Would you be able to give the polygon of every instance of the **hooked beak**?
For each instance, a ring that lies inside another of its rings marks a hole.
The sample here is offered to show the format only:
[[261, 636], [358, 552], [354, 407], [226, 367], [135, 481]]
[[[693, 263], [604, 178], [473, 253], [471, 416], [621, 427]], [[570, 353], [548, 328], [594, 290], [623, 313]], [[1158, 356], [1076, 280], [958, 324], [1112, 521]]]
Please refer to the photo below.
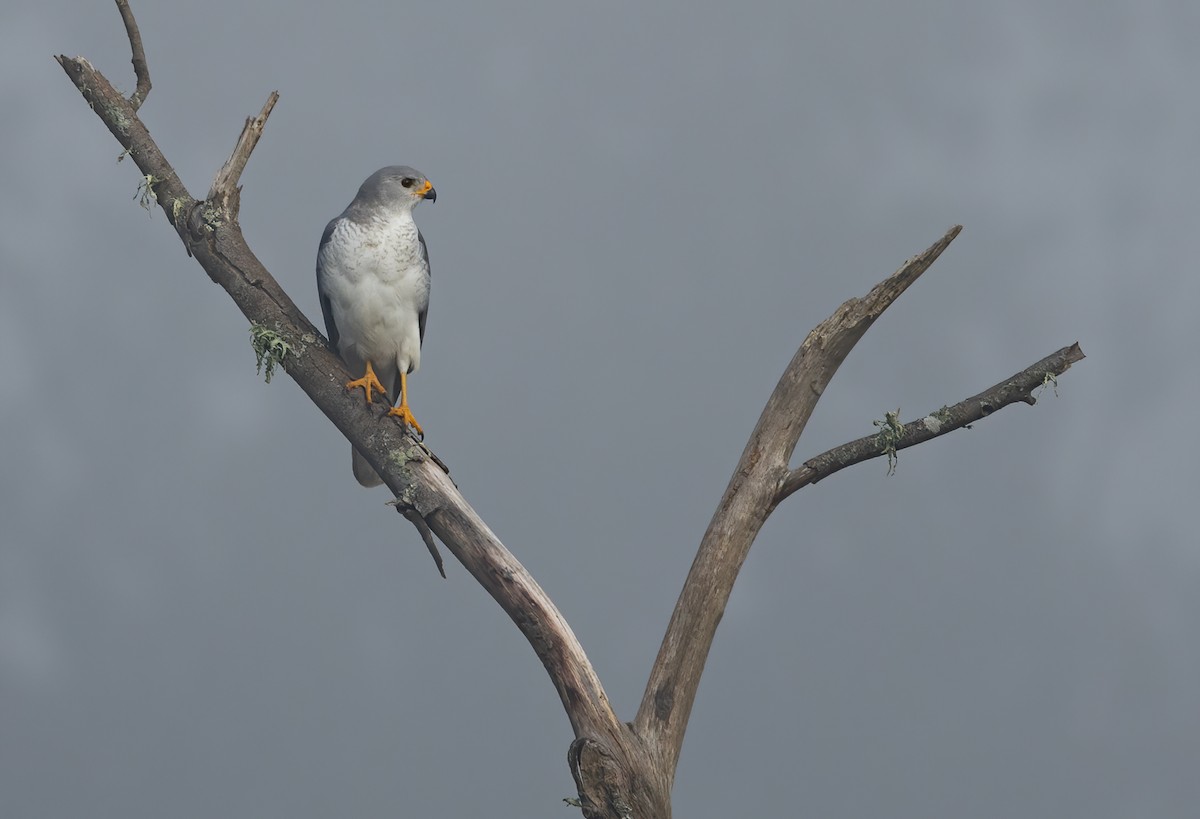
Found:
[[426, 180], [423, 187], [418, 192], [422, 198], [435, 202], [437, 197], [436, 190], [433, 188], [432, 183]]

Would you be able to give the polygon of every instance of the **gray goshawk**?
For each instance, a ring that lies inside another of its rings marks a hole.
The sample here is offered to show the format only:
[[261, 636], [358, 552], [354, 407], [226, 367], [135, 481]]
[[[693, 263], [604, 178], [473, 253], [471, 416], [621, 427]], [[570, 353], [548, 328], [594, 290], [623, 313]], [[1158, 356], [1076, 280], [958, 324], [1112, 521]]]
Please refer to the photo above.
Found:
[[[436, 202], [436, 192], [426, 176], [408, 166], [388, 166], [377, 171], [365, 180], [351, 204], [325, 227], [318, 250], [316, 272], [320, 301], [329, 340], [351, 372], [364, 375], [345, 384], [348, 389], [362, 388], [368, 403], [372, 401], [372, 391], [384, 393], [392, 403], [398, 379], [400, 403], [388, 411], [424, 436], [407, 403], [407, 375], [418, 370], [428, 308], [431, 276], [426, 244], [413, 219], [413, 208], [424, 199]], [[374, 470], [356, 450], [352, 450], [353, 475], [361, 485], [370, 487], [383, 483]]]

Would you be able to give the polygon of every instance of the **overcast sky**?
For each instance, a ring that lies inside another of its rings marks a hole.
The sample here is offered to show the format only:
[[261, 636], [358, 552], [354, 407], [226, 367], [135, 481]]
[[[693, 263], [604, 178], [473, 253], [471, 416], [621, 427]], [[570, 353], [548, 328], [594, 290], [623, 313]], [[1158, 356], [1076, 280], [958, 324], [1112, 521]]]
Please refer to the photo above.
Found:
[[[421, 370], [409, 383], [414, 412], [469, 500], [558, 603], [589, 653], [621, 718], [632, 719], [668, 617], [704, 526], [770, 390], [806, 332], [847, 298], [859, 295], [958, 222], [963, 235], [864, 338], [830, 386], [797, 451], [798, 460], [865, 433], [890, 408], [909, 419], [967, 397], [1077, 339], [1088, 356], [1033, 408], [1017, 404], [967, 430], [901, 453], [895, 477], [877, 460], [805, 489], [778, 509], [752, 550], [714, 644], [685, 743], [674, 794], [676, 817], [776, 816], [1042, 818], [1193, 817], [1200, 800], [1200, 478], [1198, 343], [1200, 6], [1193, 2], [533, 3], [134, 2], [155, 86], [141, 116], [193, 195], [203, 196], [248, 116], [277, 88], [282, 95], [244, 177], [241, 222], [252, 248], [310, 317], [319, 320], [313, 268], [320, 232], [378, 166], [408, 163], [430, 176], [440, 197], [416, 212], [433, 260], [432, 302]], [[84, 54], [123, 90], [134, 88], [127, 41], [113, 3], [51, 1], [0, 10], [0, 419], [0, 814], [6, 817], [567, 817], [569, 725], [542, 668], [511, 622], [455, 561], [441, 581], [413, 528], [352, 479], [347, 443], [286, 376], [266, 385], [256, 373], [244, 317], [183, 250], [161, 211], [148, 216], [134, 200], [139, 174], [50, 56]]]

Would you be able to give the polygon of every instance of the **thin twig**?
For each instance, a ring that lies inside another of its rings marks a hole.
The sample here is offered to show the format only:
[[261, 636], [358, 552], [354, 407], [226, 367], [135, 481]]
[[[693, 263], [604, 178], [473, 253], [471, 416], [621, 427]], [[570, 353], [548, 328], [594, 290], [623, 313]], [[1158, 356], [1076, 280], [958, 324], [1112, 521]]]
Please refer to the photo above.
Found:
[[134, 92], [128, 99], [132, 109], [136, 112], [146, 100], [151, 89], [151, 81], [146, 57], [140, 33], [135, 19], [127, 0], [115, 0], [126, 29], [132, 52], [132, 62], [136, 79], [136, 88]]
[[398, 512], [414, 525], [433, 559], [441, 577], [446, 580], [444, 563], [436, 544], [432, 530], [416, 510], [405, 508], [399, 498], [387, 502], [396, 508]]
[[[1074, 363], [1085, 357], [1079, 345], [1075, 343], [1059, 350], [1011, 377], [974, 396], [903, 424], [903, 434], [889, 445], [893, 452], [916, 445], [965, 427], [1012, 403], [1036, 404], [1035, 391], [1065, 372]], [[799, 467], [790, 471], [780, 485], [774, 502], [778, 503], [805, 485], [815, 483], [847, 467], [885, 454], [877, 434], [842, 444], [806, 461]]]
[[214, 179], [207, 198], [226, 211], [231, 219], [236, 220], [240, 207], [240, 178], [251, 154], [262, 135], [267, 119], [279, 98], [278, 91], [272, 91], [260, 112], [257, 116], [247, 118], [242, 131], [229, 158], [218, 172]]

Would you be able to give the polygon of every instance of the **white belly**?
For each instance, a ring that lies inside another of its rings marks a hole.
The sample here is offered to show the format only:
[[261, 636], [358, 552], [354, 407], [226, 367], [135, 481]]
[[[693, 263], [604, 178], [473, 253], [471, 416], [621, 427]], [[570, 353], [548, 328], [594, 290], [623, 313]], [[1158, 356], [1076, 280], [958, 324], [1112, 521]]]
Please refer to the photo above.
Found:
[[[421, 346], [419, 315], [428, 306], [429, 290], [428, 269], [421, 253], [415, 225], [410, 218], [385, 225], [372, 225], [369, 231], [348, 221], [339, 225], [321, 252], [325, 273], [325, 292], [329, 298], [339, 337], [339, 351], [348, 364], [370, 361], [378, 372], [394, 366], [401, 372], [414, 372], [419, 367]], [[373, 240], [383, 235], [384, 241]]]

